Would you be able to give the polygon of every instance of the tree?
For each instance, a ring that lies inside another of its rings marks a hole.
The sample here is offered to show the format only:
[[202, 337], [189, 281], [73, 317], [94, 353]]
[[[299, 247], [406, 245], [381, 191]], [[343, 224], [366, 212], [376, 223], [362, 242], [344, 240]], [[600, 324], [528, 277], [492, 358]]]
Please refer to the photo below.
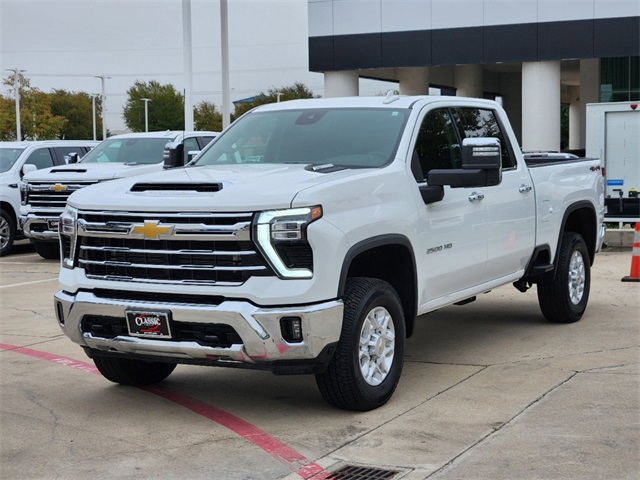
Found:
[[[21, 140], [40, 140], [60, 138], [59, 135], [67, 121], [65, 118], [52, 113], [49, 95], [30, 85], [30, 80], [20, 74], [18, 80], [20, 96]], [[0, 131], [0, 140], [16, 140], [15, 92], [13, 75], [3, 79], [3, 84], [10, 87], [10, 102], [4, 101], [0, 115], [0, 121], [3, 127]], [[5, 107], [11, 105], [7, 112]]]
[[254, 97], [249, 101], [238, 103], [235, 104], [234, 113], [234, 119], [239, 117], [248, 111], [260, 105], [277, 102], [279, 96], [281, 101], [310, 98], [316, 97], [311, 90], [302, 83], [297, 82], [290, 86], [285, 86], [278, 88], [271, 87], [266, 93], [262, 92]]
[[128, 99], [123, 111], [123, 118], [129, 130], [142, 133], [145, 129], [145, 102], [141, 99], [146, 98], [151, 99], [148, 103], [148, 121], [149, 131], [184, 130], [184, 100], [182, 95], [170, 84], [163, 85], [156, 81], [147, 82], [137, 81], [128, 91]]
[[195, 107], [194, 114], [194, 118], [195, 130], [204, 131], [222, 131], [222, 114], [214, 103], [206, 101], [202, 101]]
[[[91, 96], [85, 92], [70, 92], [63, 90], [54, 90], [50, 95], [51, 110], [54, 115], [60, 116], [66, 118], [67, 122], [60, 133], [59, 138], [64, 139], [93, 139], [93, 120], [92, 116], [93, 110]], [[101, 105], [101, 100], [96, 97], [96, 132], [102, 132]]]

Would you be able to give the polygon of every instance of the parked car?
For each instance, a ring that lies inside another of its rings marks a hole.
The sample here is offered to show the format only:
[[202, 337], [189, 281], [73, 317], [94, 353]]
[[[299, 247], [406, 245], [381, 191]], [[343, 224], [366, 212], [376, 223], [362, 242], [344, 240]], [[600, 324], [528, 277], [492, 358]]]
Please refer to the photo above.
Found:
[[543, 165], [526, 164], [504, 110], [493, 101], [458, 97], [405, 97], [303, 99], [260, 106], [236, 121], [186, 167], [95, 185], [72, 194], [60, 219], [61, 252], [60, 287], [53, 303], [62, 332], [82, 347], [106, 379], [122, 384], [141, 385], [163, 381], [179, 363], [269, 370], [279, 374], [314, 373], [320, 393], [334, 407], [371, 411], [390, 400], [403, 370], [405, 339], [411, 336], [418, 316], [451, 304], [463, 305], [499, 286], [511, 283], [523, 293], [536, 283], [540, 309], [549, 322], [577, 322], [586, 311], [590, 287], [590, 268], [603, 241], [604, 185], [599, 160], [579, 160]]
[[62, 140], [44, 141], [0, 142], [0, 256], [4, 256], [10, 251], [15, 240], [22, 237], [22, 232], [18, 219], [20, 204], [19, 184], [23, 175], [23, 167], [31, 164], [33, 169], [40, 169], [67, 164], [73, 153], [82, 156], [100, 142], [88, 141]]
[[47, 259], [59, 258], [58, 219], [64, 208], [68, 196], [74, 191], [99, 182], [162, 170], [163, 166], [164, 146], [171, 142], [179, 142], [184, 148], [185, 161], [198, 152], [216, 136], [219, 132], [197, 132], [165, 131], [160, 132], [132, 133], [112, 136], [100, 143], [92, 152], [77, 163], [49, 168], [26, 174], [21, 185], [22, 203], [20, 210], [20, 219], [24, 234], [31, 241], [39, 255]]

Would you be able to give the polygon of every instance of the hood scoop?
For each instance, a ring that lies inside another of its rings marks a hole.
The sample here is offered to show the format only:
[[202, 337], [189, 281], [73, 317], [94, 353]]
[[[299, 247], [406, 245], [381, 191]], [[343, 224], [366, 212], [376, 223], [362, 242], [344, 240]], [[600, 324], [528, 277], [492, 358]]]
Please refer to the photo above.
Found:
[[55, 168], [50, 170], [50, 173], [85, 173], [88, 171], [85, 169], [66, 169], [68, 168], [62, 169], [55, 169]]
[[188, 192], [211, 193], [220, 191], [223, 187], [222, 183], [137, 183], [131, 188], [130, 192], [147, 192], [151, 191], [162, 192]]

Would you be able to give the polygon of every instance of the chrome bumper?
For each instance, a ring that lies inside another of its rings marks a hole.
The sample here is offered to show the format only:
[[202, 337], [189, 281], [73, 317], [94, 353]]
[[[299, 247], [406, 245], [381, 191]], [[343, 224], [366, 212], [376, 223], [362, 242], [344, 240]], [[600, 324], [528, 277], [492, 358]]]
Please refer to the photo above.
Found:
[[[74, 342], [94, 350], [112, 353], [167, 357], [174, 359], [177, 363], [193, 361], [248, 364], [257, 365], [280, 361], [312, 360], [318, 357], [326, 347], [338, 341], [341, 330], [343, 311], [343, 302], [339, 300], [329, 301], [318, 305], [270, 308], [257, 307], [247, 302], [228, 300], [216, 306], [211, 305], [121, 300], [99, 297], [89, 292], [79, 292], [75, 295], [60, 291], [53, 296], [59, 324], [65, 334]], [[113, 338], [104, 338], [88, 332], [82, 332], [81, 323], [85, 314], [124, 318], [126, 309], [134, 309], [171, 311], [173, 322], [212, 323], [230, 325], [242, 339], [242, 344], [234, 344], [227, 348], [204, 346], [194, 341], [158, 340], [127, 336], [117, 336]], [[299, 317], [302, 323], [303, 341], [296, 343], [287, 343], [282, 337], [280, 323], [281, 317]]]
[[[20, 221], [24, 234], [28, 238], [32, 238], [38, 240], [46, 240], [55, 241], [59, 240], [58, 231], [49, 229], [49, 221], [59, 221], [59, 214], [50, 216], [39, 216], [32, 214], [25, 215], [20, 215]], [[36, 224], [40, 226], [40, 228], [36, 228]]]

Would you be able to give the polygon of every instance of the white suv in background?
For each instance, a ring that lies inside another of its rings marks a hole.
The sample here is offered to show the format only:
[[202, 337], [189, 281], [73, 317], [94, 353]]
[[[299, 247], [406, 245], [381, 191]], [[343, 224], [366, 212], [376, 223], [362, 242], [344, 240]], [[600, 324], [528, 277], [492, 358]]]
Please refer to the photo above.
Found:
[[22, 177], [24, 165], [34, 165], [30, 168], [41, 169], [66, 164], [73, 153], [81, 157], [100, 142], [81, 140], [52, 140], [44, 141], [0, 142], [0, 256], [6, 255], [11, 249], [15, 239], [20, 237], [22, 233], [19, 227], [18, 217], [20, 205], [19, 183]]

